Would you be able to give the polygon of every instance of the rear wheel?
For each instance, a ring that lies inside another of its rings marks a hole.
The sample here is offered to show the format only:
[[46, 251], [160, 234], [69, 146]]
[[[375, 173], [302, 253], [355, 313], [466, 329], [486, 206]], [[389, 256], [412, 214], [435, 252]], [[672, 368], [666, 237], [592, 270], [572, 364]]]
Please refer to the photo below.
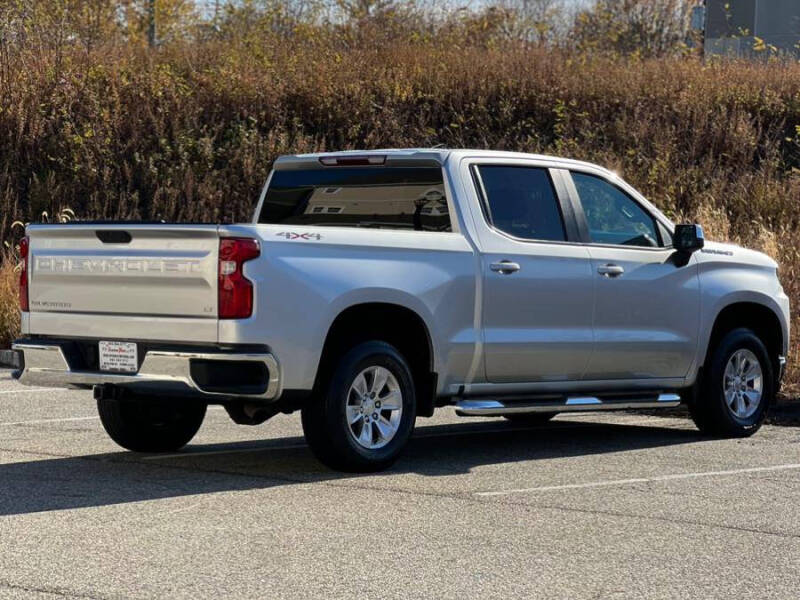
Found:
[[101, 421], [108, 434], [117, 444], [129, 450], [139, 452], [164, 452], [175, 451], [186, 445], [196, 434], [203, 422], [207, 407], [205, 403], [191, 400], [168, 398], [108, 398], [97, 400], [98, 410]]
[[302, 411], [302, 423], [306, 439], [312, 451], [321, 462], [334, 469], [355, 472], [369, 472], [385, 469], [397, 459], [411, 435], [416, 417], [416, 404], [412, 375], [405, 358], [392, 346], [382, 341], [370, 341], [358, 345], [344, 356], [318, 398], [310, 402]]
[[750, 329], [738, 328], [726, 334], [713, 350], [706, 367], [706, 372], [697, 394], [689, 404], [690, 414], [700, 430], [706, 433], [722, 437], [746, 437], [755, 433], [761, 426], [774, 399], [775, 391], [772, 362], [762, 341]]
[[533, 425], [540, 425], [548, 422], [558, 414], [556, 413], [523, 413], [519, 414], [514, 414], [504, 415], [504, 418], [515, 423]]

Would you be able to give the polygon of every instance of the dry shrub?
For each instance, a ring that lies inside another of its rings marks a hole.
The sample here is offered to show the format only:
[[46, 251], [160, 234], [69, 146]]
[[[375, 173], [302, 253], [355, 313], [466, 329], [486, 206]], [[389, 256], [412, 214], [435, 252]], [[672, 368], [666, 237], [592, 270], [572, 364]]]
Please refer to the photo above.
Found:
[[708, 239], [720, 240], [723, 241], [730, 240], [731, 226], [730, 221], [725, 211], [718, 207], [707, 204], [701, 204], [694, 213], [694, 217], [690, 220], [701, 223], [705, 234]]
[[[97, 42], [83, 46], [10, 45], [0, 58], [0, 244], [10, 236], [13, 219], [29, 221], [68, 205], [85, 218], [225, 222], [248, 220], [273, 160], [280, 154], [340, 149], [390, 147], [473, 147], [566, 155], [612, 167], [676, 220], [696, 219], [706, 227], [709, 238], [735, 241], [778, 257], [782, 281], [795, 307], [800, 306], [800, 210], [800, 62], [701, 61], [691, 55], [641, 59], [554, 49], [465, 33], [491, 30], [479, 19], [424, 32], [396, 19], [377, 26], [307, 26], [277, 33], [268, 28], [251, 33], [223, 30], [226, 39], [181, 39], [151, 51], [135, 43]], [[8, 292], [3, 307], [15, 306], [14, 293]], [[800, 373], [792, 368], [789, 379], [800, 382]]]
[[0, 259], [0, 348], [6, 347], [19, 335], [18, 283], [20, 275], [16, 269], [16, 261], [10, 252], [6, 252]]
[[797, 337], [800, 332], [800, 232], [796, 229], [780, 228], [776, 231], [765, 230], [761, 250], [771, 255], [779, 264], [779, 273], [782, 285], [792, 304], [792, 314], [791, 329], [792, 339], [790, 344], [784, 389], [785, 393], [797, 394], [800, 390], [800, 354], [798, 350]]
[[247, 219], [272, 162], [281, 153], [366, 147], [475, 147], [565, 154], [614, 167], [669, 214], [693, 214], [703, 204], [718, 207], [730, 219], [732, 235], [741, 235], [757, 220], [772, 228], [781, 223], [796, 227], [800, 220], [792, 201], [800, 189], [788, 174], [800, 165], [800, 146], [794, 126], [800, 123], [800, 64], [703, 63], [692, 58], [611, 59], [510, 43], [495, 47], [451, 45], [450, 40], [414, 41], [381, 38], [381, 31], [366, 30], [334, 36], [319, 32], [290, 42], [268, 35], [245, 41], [177, 42], [156, 52], [116, 46], [88, 53], [62, 51], [59, 63], [50, 53], [16, 54], [7, 59], [10, 78], [1, 81], [4, 110], [0, 111], [0, 243], [12, 218], [30, 220], [68, 204], [80, 215], [96, 218], [227, 222]]

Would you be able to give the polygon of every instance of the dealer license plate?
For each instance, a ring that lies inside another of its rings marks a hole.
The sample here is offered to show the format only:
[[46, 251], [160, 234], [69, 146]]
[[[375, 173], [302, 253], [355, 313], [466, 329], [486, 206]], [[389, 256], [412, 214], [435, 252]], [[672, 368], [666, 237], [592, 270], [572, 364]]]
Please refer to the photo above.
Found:
[[99, 366], [101, 371], [124, 373], [136, 373], [138, 369], [137, 346], [135, 343], [111, 341], [99, 341]]

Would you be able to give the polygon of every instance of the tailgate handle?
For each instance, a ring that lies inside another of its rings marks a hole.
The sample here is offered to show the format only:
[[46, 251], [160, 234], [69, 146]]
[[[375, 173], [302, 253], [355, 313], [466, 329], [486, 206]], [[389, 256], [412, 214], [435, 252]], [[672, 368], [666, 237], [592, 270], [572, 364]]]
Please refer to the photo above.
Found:
[[113, 244], [126, 244], [131, 242], [132, 238], [129, 232], [122, 230], [96, 230], [95, 232], [97, 237], [102, 243]]

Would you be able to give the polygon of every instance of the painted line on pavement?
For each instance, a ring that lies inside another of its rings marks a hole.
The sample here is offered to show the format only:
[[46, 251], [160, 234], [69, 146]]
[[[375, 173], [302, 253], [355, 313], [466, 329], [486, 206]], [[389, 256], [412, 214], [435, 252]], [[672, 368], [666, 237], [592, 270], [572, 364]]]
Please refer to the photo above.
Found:
[[0, 426], [9, 426], [33, 424], [40, 424], [58, 422], [86, 421], [89, 420], [98, 420], [99, 416], [88, 416], [86, 417], [63, 418], [55, 419], [48, 419], [32, 420], [13, 422], [6, 422], [0, 423]]
[[184, 452], [172, 454], [160, 454], [141, 457], [145, 460], [156, 460], [178, 458], [203, 457], [207, 456], [231, 454], [244, 453], [251, 452], [249, 453], [273, 450], [278, 450], [299, 449], [306, 448], [307, 444], [293, 444], [295, 445], [272, 446], [264, 446], [260, 447], [232, 449], [213, 451], [208, 451]]
[[[12, 422], [0, 422], [0, 426], [7, 426], [50, 423], [92, 420], [99, 419], [99, 416], [87, 416], [85, 417], [59, 418], [51, 419], [45, 419], [31, 420]], [[224, 408], [220, 406], [209, 406], [208, 410], [224, 410]], [[48, 387], [43, 389], [49, 389]]]
[[629, 485], [639, 483], [648, 483], [722, 476], [727, 476], [753, 473], [770, 472], [800, 469], [800, 464], [785, 464], [780, 465], [727, 470], [701, 472], [683, 473], [644, 478], [635, 478], [560, 485], [556, 485], [498, 491], [478, 492], [474, 495], [486, 497], [543, 492], [582, 489]]
[[[6, 390], [0, 391], [0, 394], [10, 394], [31, 392], [52, 391], [56, 390], [53, 388], [41, 387], [36, 387], [32, 388], [25, 388], [17, 390]], [[68, 389], [64, 391], [69, 391]]]

